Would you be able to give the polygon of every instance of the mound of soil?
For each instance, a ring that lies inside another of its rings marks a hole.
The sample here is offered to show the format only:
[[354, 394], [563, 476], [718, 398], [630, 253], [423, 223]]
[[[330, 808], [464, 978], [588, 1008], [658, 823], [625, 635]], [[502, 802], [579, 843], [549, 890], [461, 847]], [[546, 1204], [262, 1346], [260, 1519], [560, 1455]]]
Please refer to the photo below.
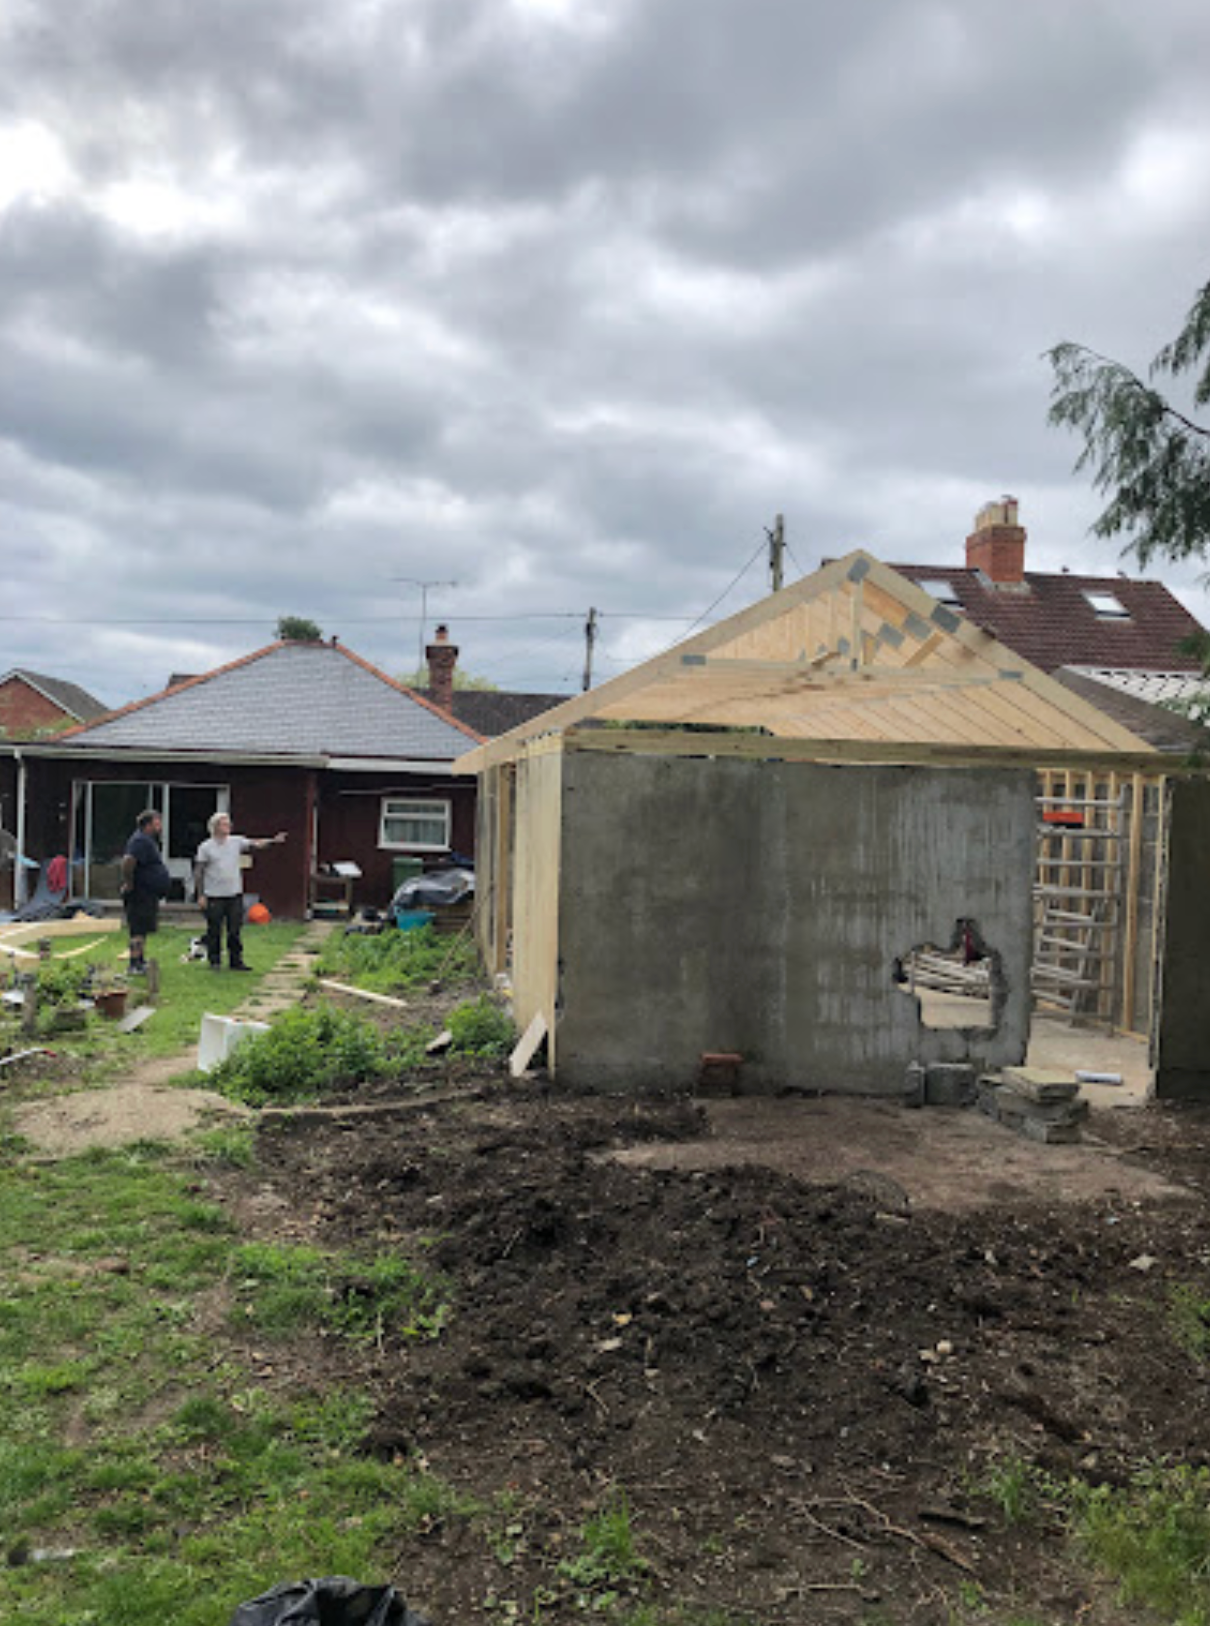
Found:
[[[1210, 1378], [1168, 1330], [1172, 1287], [1205, 1276], [1210, 1229], [1200, 1192], [1210, 1170], [1210, 1117], [1151, 1109], [1108, 1127], [1129, 1157], [1169, 1174], [1185, 1195], [1169, 1200], [1102, 1193], [1079, 1202], [1031, 1200], [951, 1211], [923, 1208], [893, 1179], [873, 1172], [828, 1186], [755, 1164], [678, 1168], [674, 1153], [711, 1135], [706, 1110], [691, 1102], [572, 1099], [535, 1087], [480, 1086], [446, 1099], [265, 1124], [256, 1174], [224, 1176], [246, 1226], [264, 1233], [366, 1251], [399, 1248], [425, 1260], [451, 1282], [452, 1315], [438, 1340], [294, 1350], [295, 1367], [370, 1383], [379, 1405], [367, 1450], [424, 1459], [443, 1478], [480, 1497], [511, 1491], [517, 1511], [507, 1542], [489, 1545], [473, 1520], [439, 1520], [401, 1556], [400, 1588], [440, 1626], [542, 1601], [543, 1622], [585, 1618], [567, 1567], [587, 1514], [623, 1489], [646, 1570], [645, 1596], [764, 1622], [939, 1621], [974, 1597], [1055, 1619], [1118, 1620], [1110, 1595], [1073, 1571], [1058, 1533], [1009, 1526], [982, 1490], [991, 1464], [1023, 1458], [1059, 1474], [1119, 1484], [1139, 1462], [1171, 1454], [1196, 1464], [1210, 1461]], [[657, 1167], [618, 1159], [636, 1146], [662, 1149]]]

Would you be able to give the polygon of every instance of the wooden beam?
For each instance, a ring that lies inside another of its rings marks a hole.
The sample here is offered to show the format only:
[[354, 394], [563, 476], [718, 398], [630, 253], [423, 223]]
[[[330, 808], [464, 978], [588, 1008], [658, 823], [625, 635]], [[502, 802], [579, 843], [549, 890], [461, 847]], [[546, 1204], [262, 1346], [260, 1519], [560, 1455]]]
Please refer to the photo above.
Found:
[[1139, 916], [1139, 892], [1143, 843], [1144, 777], [1137, 772], [1132, 776], [1126, 884], [1126, 903], [1123, 944], [1123, 976], [1121, 1026], [1128, 1029], [1134, 1028], [1134, 1005], [1136, 990], [1136, 964]]
[[931, 743], [754, 735], [723, 730], [697, 733], [671, 729], [578, 729], [565, 736], [564, 748], [569, 751], [631, 752], [677, 756], [722, 757], [758, 760], [789, 760], [918, 764], [944, 766], [1009, 766], [1033, 768], [1070, 765], [1111, 767], [1155, 773], [1164, 760], [1159, 753], [1142, 754], [1004, 747], [945, 746]]

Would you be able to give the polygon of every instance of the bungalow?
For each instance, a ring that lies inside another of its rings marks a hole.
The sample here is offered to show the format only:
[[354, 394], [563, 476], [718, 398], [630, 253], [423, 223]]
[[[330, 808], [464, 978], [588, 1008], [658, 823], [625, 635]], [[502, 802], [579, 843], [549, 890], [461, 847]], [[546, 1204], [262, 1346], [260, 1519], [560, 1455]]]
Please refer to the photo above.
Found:
[[[452, 776], [452, 761], [484, 737], [433, 700], [407, 689], [334, 640], [275, 643], [213, 671], [179, 681], [161, 692], [53, 739], [0, 744], [0, 818], [22, 851], [44, 860], [58, 853], [71, 855], [71, 896], [106, 901], [118, 897], [120, 857], [139, 810], [156, 805], [164, 816], [163, 843], [177, 901], [191, 896], [191, 860], [214, 810], [230, 811], [238, 829], [256, 835], [285, 830], [288, 842], [255, 855], [248, 885], [276, 915], [300, 917], [342, 884], [328, 872], [337, 861], [353, 862], [361, 872], [351, 888], [351, 902], [383, 904], [392, 894], [400, 859], [429, 860], [475, 851], [474, 784]], [[447, 700], [457, 653], [442, 628], [429, 653], [434, 692]]]

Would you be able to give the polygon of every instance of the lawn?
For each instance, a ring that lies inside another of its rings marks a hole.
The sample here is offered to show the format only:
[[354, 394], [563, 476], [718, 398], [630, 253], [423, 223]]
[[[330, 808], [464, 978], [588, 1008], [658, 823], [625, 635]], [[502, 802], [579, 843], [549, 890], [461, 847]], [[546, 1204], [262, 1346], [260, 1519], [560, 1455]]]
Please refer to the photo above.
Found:
[[[80, 1032], [46, 1037], [46, 1022], [38, 1042], [51, 1044], [56, 1051], [86, 1059], [94, 1082], [139, 1059], [172, 1055], [196, 1044], [202, 1013], [228, 1014], [245, 1002], [255, 1008], [258, 978], [229, 972], [211, 973], [204, 961], [185, 960], [195, 930], [176, 926], [161, 930], [149, 942], [149, 952], [160, 966], [161, 986], [155, 1013], [132, 1034], [121, 1034], [116, 1025], [97, 1016]], [[64, 968], [95, 966], [103, 974], [122, 975], [125, 971], [126, 937], [120, 931], [99, 939], [86, 932], [79, 937], [55, 938], [52, 975], [58, 977]], [[265, 973], [288, 951], [306, 928], [300, 923], [274, 923], [245, 929], [246, 956], [255, 973]], [[14, 1012], [0, 1018], [0, 1049], [21, 1047], [18, 1016]], [[129, 979], [128, 1009], [133, 1009], [144, 995], [140, 979]], [[18, 972], [33, 969], [38, 962], [24, 959], [11, 962]], [[88, 952], [71, 955], [77, 947]]]
[[[23, 1162], [11, 1142], [0, 1154], [0, 1385], [5, 1423], [0, 1439], [0, 1512], [7, 1562], [0, 1566], [0, 1618], [44, 1626], [214, 1626], [277, 1580], [310, 1574], [379, 1572], [383, 1543], [456, 1506], [456, 1499], [425, 1471], [399, 1459], [376, 1461], [356, 1449], [373, 1409], [370, 1397], [354, 1388], [271, 1383], [274, 1340], [313, 1325], [342, 1340], [378, 1337], [395, 1323], [426, 1337], [440, 1324], [441, 1285], [397, 1258], [358, 1260], [313, 1250], [245, 1246], [222, 1207], [196, 1195], [207, 1154], [188, 1160], [151, 1145], [44, 1164]], [[212, 1141], [215, 1156], [244, 1156], [237, 1136], [226, 1130]], [[260, 1348], [252, 1355], [237, 1336], [253, 1328]], [[361, 1288], [351, 1317], [348, 1281]]]

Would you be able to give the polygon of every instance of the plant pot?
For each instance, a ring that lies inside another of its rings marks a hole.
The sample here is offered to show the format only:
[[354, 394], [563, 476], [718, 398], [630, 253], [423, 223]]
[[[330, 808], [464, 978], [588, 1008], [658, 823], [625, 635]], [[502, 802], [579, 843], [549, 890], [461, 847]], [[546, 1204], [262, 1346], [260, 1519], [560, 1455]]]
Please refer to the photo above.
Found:
[[123, 988], [102, 991], [94, 995], [94, 1006], [103, 1017], [110, 1020], [119, 1020], [125, 1013], [128, 990]]

